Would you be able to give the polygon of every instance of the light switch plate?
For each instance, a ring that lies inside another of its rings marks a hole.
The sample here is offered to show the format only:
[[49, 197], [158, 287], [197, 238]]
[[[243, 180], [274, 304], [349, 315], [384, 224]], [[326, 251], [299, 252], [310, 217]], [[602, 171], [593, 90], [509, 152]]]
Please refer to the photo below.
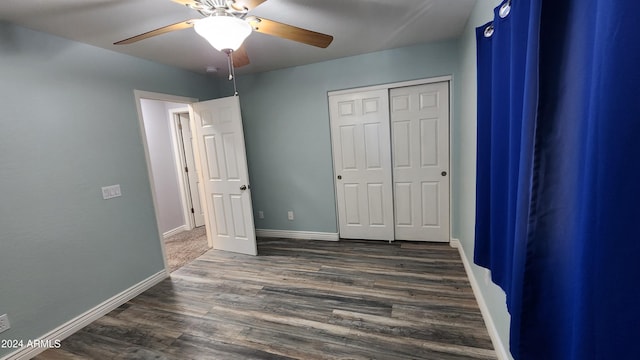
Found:
[[119, 184], [115, 184], [117, 185], [106, 186], [101, 188], [102, 190], [102, 194], [104, 200], [122, 196], [121, 189]]

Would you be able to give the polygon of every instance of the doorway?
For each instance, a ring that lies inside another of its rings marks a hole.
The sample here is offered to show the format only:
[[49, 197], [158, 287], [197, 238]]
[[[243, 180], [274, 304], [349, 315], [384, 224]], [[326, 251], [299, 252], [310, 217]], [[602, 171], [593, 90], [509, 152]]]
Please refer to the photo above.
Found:
[[[189, 126], [192, 136], [181, 136], [184, 149], [188, 149], [187, 143], [192, 143], [196, 180], [190, 182], [201, 183], [198, 187], [206, 232], [207, 248], [257, 255], [257, 248], [249, 183], [239, 98], [235, 96], [201, 102], [196, 99], [134, 90], [139, 120], [139, 127], [145, 153], [154, 206], [165, 264], [165, 269], [169, 270], [167, 249], [162, 238], [181, 233], [177, 227], [175, 233], [165, 231], [168, 227], [164, 221], [161, 203], [165, 198], [166, 192], [158, 190], [159, 186], [170, 180], [183, 183], [182, 190], [188, 187], [182, 176], [183, 167], [180, 159], [175, 117], [167, 115], [169, 126], [175, 127], [169, 132], [173, 137], [172, 156], [159, 157], [162, 166], [167, 167], [168, 158], [174, 160], [174, 176], [169, 175], [162, 177], [155, 176], [153, 148], [157, 138], [149, 135], [156, 130], [147, 128], [144, 103], [152, 103], [160, 107], [165, 106], [164, 114], [188, 112], [189, 116]], [[190, 208], [182, 214], [183, 221], [182, 228], [189, 228], [187, 213], [191, 213]], [[180, 206], [171, 206], [170, 210], [174, 211]], [[178, 117], [182, 124], [183, 117]], [[184, 140], [190, 138], [195, 140]]]
[[196, 258], [211, 247], [206, 236], [206, 230], [204, 226], [198, 228], [190, 210], [193, 206], [188, 200], [193, 197], [198, 198], [198, 195], [190, 193], [189, 186], [185, 183], [183, 162], [187, 161], [184, 153], [189, 151], [186, 145], [192, 146], [189, 139], [181, 148], [177, 130], [176, 114], [189, 114], [188, 106], [198, 99], [139, 91], [135, 90], [135, 97], [138, 113], [141, 137], [144, 147], [147, 166], [162, 252], [166, 270], [170, 272]]
[[188, 109], [177, 109], [170, 111], [171, 117], [173, 121], [173, 128], [175, 136], [175, 142], [177, 171], [182, 175], [179, 178], [183, 196], [183, 204], [184, 212], [191, 229], [205, 225], [204, 212], [201, 202], [201, 185], [195, 160], [194, 152], [193, 133], [190, 127], [190, 119]]

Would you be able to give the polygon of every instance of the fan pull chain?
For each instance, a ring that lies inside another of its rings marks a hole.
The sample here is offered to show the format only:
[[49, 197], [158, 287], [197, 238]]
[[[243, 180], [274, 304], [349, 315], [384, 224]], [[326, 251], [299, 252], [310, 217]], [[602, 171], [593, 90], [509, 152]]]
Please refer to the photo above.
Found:
[[234, 91], [234, 96], [238, 96], [238, 93], [236, 85], [235, 76], [235, 70], [233, 62], [233, 52], [234, 51], [230, 50], [227, 53], [228, 58], [229, 78], [230, 82], [232, 79], [233, 83]]

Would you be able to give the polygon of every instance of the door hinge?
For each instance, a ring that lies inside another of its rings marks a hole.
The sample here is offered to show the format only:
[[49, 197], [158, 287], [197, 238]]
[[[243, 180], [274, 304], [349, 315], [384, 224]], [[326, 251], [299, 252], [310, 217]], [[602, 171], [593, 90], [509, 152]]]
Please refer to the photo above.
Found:
[[185, 168], [185, 172], [189, 173], [188, 172], [188, 167], [185, 166], [184, 170]]
[[194, 214], [195, 213], [194, 208], [191, 208], [191, 213]]

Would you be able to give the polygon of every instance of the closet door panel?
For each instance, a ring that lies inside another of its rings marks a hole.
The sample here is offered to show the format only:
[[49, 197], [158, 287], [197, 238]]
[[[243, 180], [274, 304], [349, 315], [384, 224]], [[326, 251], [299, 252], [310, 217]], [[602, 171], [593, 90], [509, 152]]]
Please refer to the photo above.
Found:
[[394, 240], [393, 204], [391, 168], [388, 90], [376, 90], [331, 96], [329, 98], [332, 144], [336, 182], [336, 192], [340, 237], [355, 239]]
[[394, 195], [395, 227], [396, 240], [433, 241], [449, 242], [449, 120], [449, 82], [437, 83], [390, 89], [391, 109], [390, 113], [392, 134]]

